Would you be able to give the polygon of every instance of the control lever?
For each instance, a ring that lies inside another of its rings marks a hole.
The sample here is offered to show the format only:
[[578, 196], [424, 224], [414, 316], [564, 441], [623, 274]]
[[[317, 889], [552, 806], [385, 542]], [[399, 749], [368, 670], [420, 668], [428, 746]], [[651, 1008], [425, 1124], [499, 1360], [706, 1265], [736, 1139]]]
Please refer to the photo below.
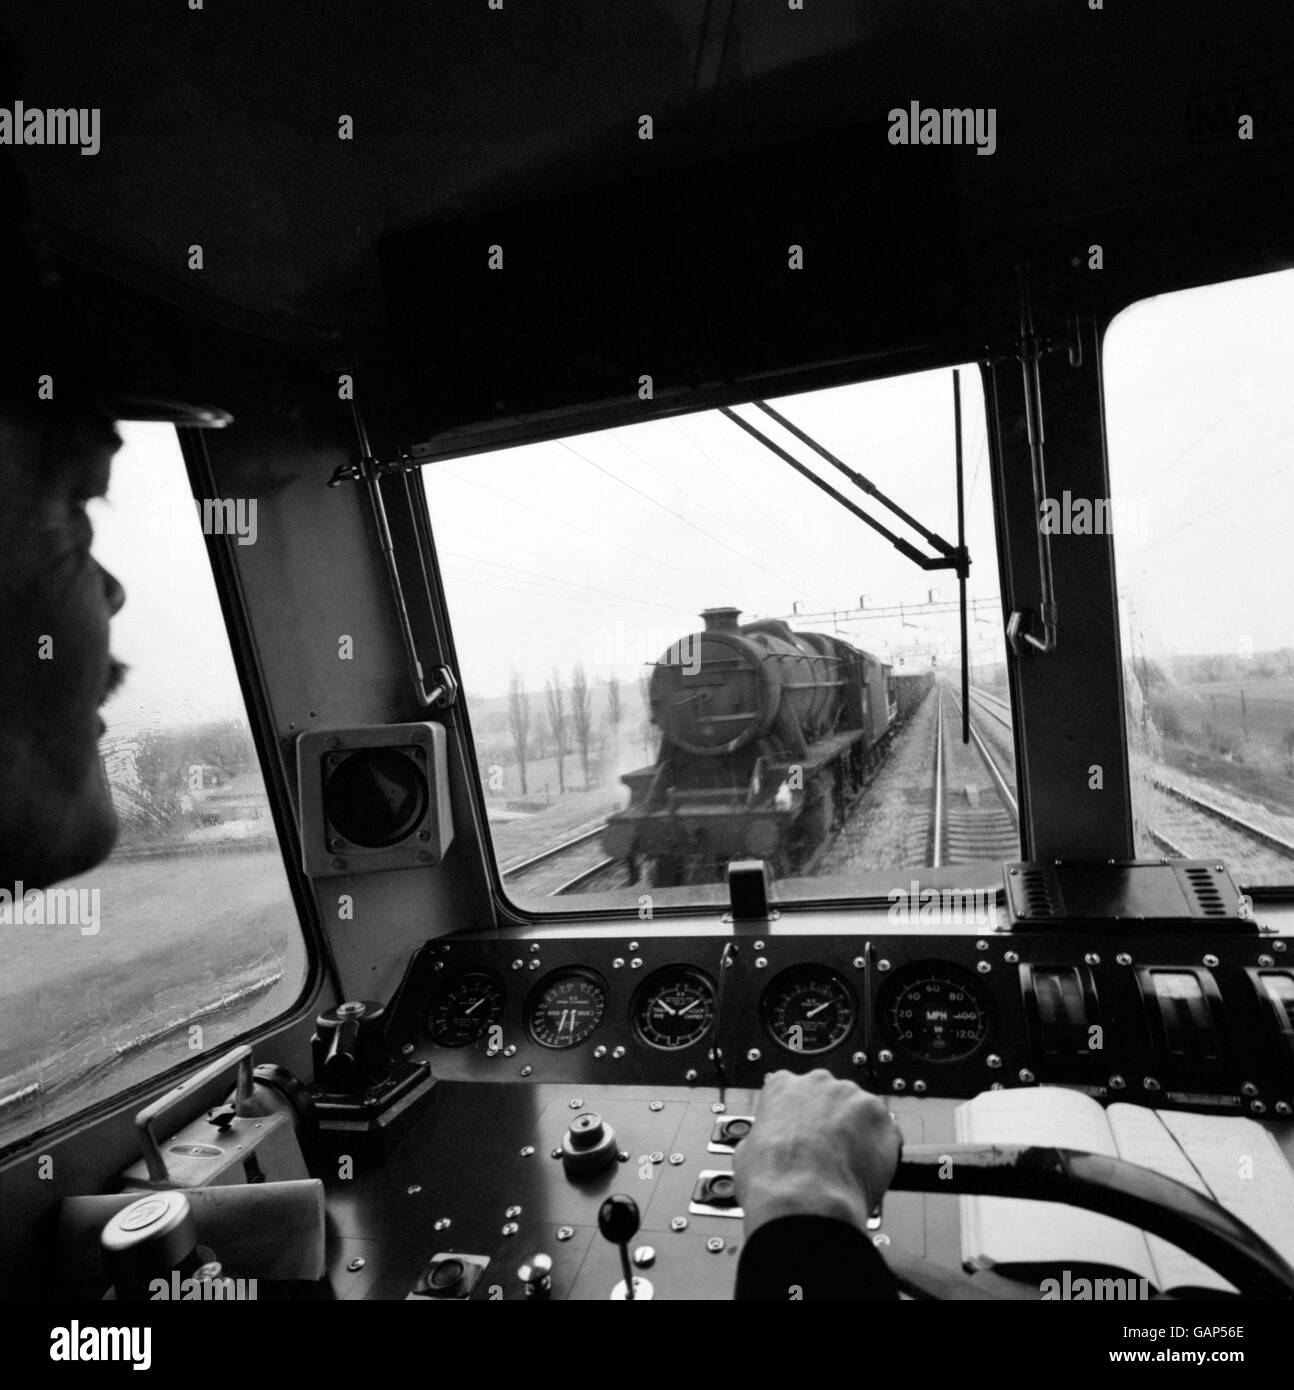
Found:
[[611, 1301], [651, 1301], [655, 1290], [649, 1280], [633, 1275], [628, 1244], [639, 1231], [640, 1215], [636, 1202], [626, 1194], [613, 1194], [602, 1203], [598, 1212], [598, 1226], [603, 1237], [618, 1247], [623, 1278], [613, 1289], [610, 1296]]
[[311, 1039], [316, 1083], [328, 1093], [358, 1096], [380, 1081], [386, 1072], [386, 1061], [383, 1037], [386, 1024], [386, 1007], [378, 1001], [349, 1001], [320, 1013], [316, 1021], [316, 1032]]

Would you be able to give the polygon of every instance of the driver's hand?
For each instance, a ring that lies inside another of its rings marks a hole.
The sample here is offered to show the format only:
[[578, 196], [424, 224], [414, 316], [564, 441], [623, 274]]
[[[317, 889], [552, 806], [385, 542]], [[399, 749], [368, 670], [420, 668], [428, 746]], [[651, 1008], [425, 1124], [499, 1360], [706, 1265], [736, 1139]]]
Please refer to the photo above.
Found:
[[745, 1233], [748, 1238], [759, 1226], [781, 1215], [823, 1215], [850, 1221], [861, 1229], [893, 1179], [902, 1140], [884, 1101], [846, 1080], [838, 1080], [822, 1068], [801, 1077], [781, 1070], [766, 1077], [755, 1126], [735, 1151], [733, 1164], [738, 1198], [745, 1213]]

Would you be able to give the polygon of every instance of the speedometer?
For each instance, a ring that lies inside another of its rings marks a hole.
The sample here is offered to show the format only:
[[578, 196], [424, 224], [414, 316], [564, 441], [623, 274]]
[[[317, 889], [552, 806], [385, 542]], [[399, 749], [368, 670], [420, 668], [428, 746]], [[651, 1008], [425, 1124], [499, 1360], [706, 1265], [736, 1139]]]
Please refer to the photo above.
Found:
[[530, 1035], [538, 1045], [555, 1049], [571, 1048], [588, 1039], [600, 1024], [605, 1012], [605, 988], [600, 978], [589, 970], [568, 970], [550, 977], [539, 985], [530, 1000], [527, 1011], [527, 1022]]
[[672, 966], [658, 971], [644, 981], [635, 998], [633, 1009], [633, 1026], [640, 1039], [648, 1045], [661, 1050], [678, 1050], [698, 1042], [708, 1031], [713, 1021], [715, 1006], [715, 988], [711, 980], [699, 970], [685, 966]]
[[824, 1053], [839, 1045], [851, 1031], [855, 1018], [854, 995], [842, 977], [824, 967], [806, 966], [786, 971], [771, 982], [761, 999], [760, 1010], [762, 1022], [775, 1041], [787, 1051], [803, 1055]]
[[934, 1063], [962, 1061], [978, 1050], [988, 1037], [991, 1018], [989, 1001], [973, 975], [952, 963], [914, 963], [888, 979], [879, 999], [880, 1023], [890, 1042], [898, 1049], [922, 1061]]
[[483, 972], [473, 971], [452, 980], [436, 992], [426, 1018], [427, 1029], [433, 1040], [440, 1046], [457, 1048], [469, 1045], [478, 1040], [499, 1017], [504, 1001], [503, 990], [494, 977]]

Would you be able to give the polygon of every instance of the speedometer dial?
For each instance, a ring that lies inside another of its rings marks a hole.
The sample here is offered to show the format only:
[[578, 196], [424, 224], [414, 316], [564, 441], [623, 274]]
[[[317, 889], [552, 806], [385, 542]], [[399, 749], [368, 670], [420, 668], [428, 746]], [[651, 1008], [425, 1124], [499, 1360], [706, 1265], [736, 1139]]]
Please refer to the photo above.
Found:
[[633, 1026], [640, 1039], [650, 1046], [663, 1050], [678, 1050], [698, 1042], [708, 1031], [713, 1021], [715, 1005], [715, 988], [713, 982], [699, 970], [684, 966], [674, 966], [657, 971], [642, 984], [633, 1004]]
[[471, 972], [449, 982], [435, 994], [426, 1019], [428, 1031], [433, 1041], [443, 1047], [463, 1047], [477, 1041], [498, 1018], [502, 1008], [504, 996], [502, 988], [493, 977], [482, 972]]
[[947, 963], [914, 963], [888, 980], [879, 1001], [882, 1027], [893, 1046], [922, 1061], [934, 1063], [961, 1061], [976, 1052], [987, 1038], [991, 1019], [989, 1002], [974, 976], [960, 967]]
[[802, 1056], [828, 1052], [845, 1040], [854, 1025], [855, 1005], [853, 993], [842, 977], [824, 967], [808, 966], [787, 971], [772, 981], [762, 996], [760, 1008], [762, 1022], [775, 1041], [786, 1050]]
[[527, 1012], [527, 1021], [531, 1038], [541, 1046], [557, 1049], [571, 1048], [587, 1040], [600, 1024], [605, 1012], [605, 989], [601, 979], [591, 971], [572, 970], [559, 973], [542, 982], [531, 997]]

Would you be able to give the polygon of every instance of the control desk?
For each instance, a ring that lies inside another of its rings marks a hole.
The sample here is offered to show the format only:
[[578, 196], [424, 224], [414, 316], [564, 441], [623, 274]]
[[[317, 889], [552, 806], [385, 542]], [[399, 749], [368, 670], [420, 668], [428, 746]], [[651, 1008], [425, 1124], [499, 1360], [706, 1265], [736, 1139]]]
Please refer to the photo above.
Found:
[[[598, 1233], [599, 1205], [614, 1192], [634, 1198], [639, 1216], [625, 1247], [658, 1298], [730, 1298], [743, 1234], [730, 1179], [732, 1152], [755, 1116], [765, 1073], [823, 1067], [888, 1098], [907, 1145], [952, 1142], [956, 1104], [990, 1088], [1073, 1086], [1099, 1099], [1259, 1119], [1294, 1161], [1294, 953], [1286, 937], [1249, 920], [1031, 926], [1014, 913], [1008, 930], [926, 924], [898, 929], [882, 912], [813, 910], [757, 922], [564, 924], [437, 939], [418, 950], [387, 1013], [386, 1040], [416, 1080], [364, 1159], [357, 1124], [324, 1121], [332, 1153], [361, 1152], [353, 1178], [329, 1180], [330, 1272], [339, 1297], [609, 1298], [621, 1279], [621, 1253]], [[887, 1256], [960, 1267], [957, 1201], [948, 1195], [892, 1191], [872, 1232]]]

